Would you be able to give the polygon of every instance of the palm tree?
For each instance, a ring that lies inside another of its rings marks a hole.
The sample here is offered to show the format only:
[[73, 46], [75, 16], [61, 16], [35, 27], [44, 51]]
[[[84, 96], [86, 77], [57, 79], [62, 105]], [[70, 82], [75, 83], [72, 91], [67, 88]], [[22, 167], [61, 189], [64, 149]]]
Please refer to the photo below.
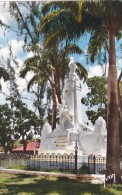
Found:
[[121, 84], [122, 74], [122, 70], [121, 70], [118, 80], [118, 85], [119, 99], [119, 108], [120, 120], [122, 124], [122, 106], [121, 93]]
[[[25, 77], [28, 71], [33, 71], [35, 74], [31, 81], [29, 82], [29, 86], [35, 82], [38, 82], [40, 86], [45, 87], [46, 90], [47, 81], [48, 82], [49, 82], [52, 89], [52, 99], [53, 103], [52, 116], [52, 129], [55, 129], [56, 127], [56, 110], [57, 105], [56, 101], [56, 97], [57, 95], [58, 102], [61, 103], [61, 93], [63, 86], [63, 82], [66, 74], [68, 74], [69, 67], [68, 69], [69, 58], [67, 56], [72, 53], [80, 53], [82, 52], [80, 48], [74, 44], [70, 44], [65, 47], [61, 48], [61, 50], [58, 49], [58, 47], [54, 47], [51, 49], [50, 50], [46, 49], [44, 51], [42, 54], [41, 59], [40, 56], [35, 56], [25, 61], [25, 66], [21, 71], [21, 76], [24, 77]], [[84, 69], [82, 65], [78, 63], [78, 69], [79, 73], [82, 78], [86, 78], [87, 76], [87, 71]]]
[[[54, 94], [56, 94], [58, 98], [58, 100], [61, 104], [60, 83], [60, 76], [61, 78], [60, 70], [58, 70], [60, 66], [60, 60], [56, 57], [56, 53], [58, 48], [59, 50], [59, 46], [58, 41], [56, 44], [52, 44], [53, 46], [52, 50], [51, 48], [52, 53], [50, 52], [49, 52], [48, 48], [45, 48], [46, 51], [44, 52], [41, 50], [39, 46], [41, 42], [41, 39], [43, 42], [43, 37], [42, 39], [41, 34], [39, 31], [39, 25], [42, 15], [42, 13], [40, 12], [42, 5], [41, 3], [37, 2], [27, 2], [25, 3], [14, 2], [10, 3], [10, 13], [12, 17], [16, 20], [18, 25], [18, 29], [20, 30], [20, 34], [24, 35], [25, 39], [25, 48], [30, 51], [30, 50], [36, 52], [36, 58], [37, 62], [41, 61], [42, 64], [45, 64], [47, 58], [45, 55], [44, 53], [48, 52], [51, 60], [50, 62], [49, 59], [47, 65], [41, 66], [41, 70], [44, 74], [41, 76], [44, 77], [44, 76], [47, 78], [48, 75], [48, 78], [47, 80], [50, 82], [52, 89], [53, 93], [53, 102], [56, 102], [56, 99]], [[29, 10], [26, 12], [28, 13], [23, 16], [23, 12], [22, 8]], [[39, 59], [40, 55], [45, 56], [46, 58], [46, 59]], [[64, 71], [65, 69], [65, 65], [64, 63], [63, 70]], [[62, 74], [62, 79], [63, 77], [66, 74]], [[55, 113], [51, 115], [55, 117]], [[70, 50], [71, 51], [73, 50], [73, 46]], [[67, 50], [64, 52], [68, 51], [68, 47], [67, 46]], [[68, 45], [68, 41], [66, 45], [69, 46]], [[54, 127], [53, 128], [56, 126], [54, 125], [53, 124]], [[57, 58], [58, 59], [58, 63], [57, 60]], [[67, 64], [67, 59], [66, 62]]]
[[104, 2], [99, 2], [95, 4], [91, 3], [89, 9], [92, 10], [91, 13], [98, 17], [98, 12], [100, 18], [102, 22], [102, 26], [101, 27], [103, 32], [107, 31], [107, 34], [109, 42], [109, 59], [108, 80], [108, 92], [107, 113], [107, 127], [108, 133], [107, 138], [107, 172], [106, 174], [107, 176], [113, 173], [117, 174], [116, 175], [116, 180], [118, 183], [121, 182], [120, 165], [120, 151], [119, 132], [119, 128], [118, 124], [119, 124], [118, 118], [119, 120], [118, 109], [119, 104], [118, 99], [118, 87], [117, 76], [116, 59], [115, 38], [115, 37], [120, 38], [120, 32], [122, 27], [121, 22], [121, 17], [122, 15], [121, 10], [122, 6], [122, 2], [118, 1], [114, 2], [107, 1], [107, 2], [102, 1]]
[[[47, 13], [43, 18], [40, 26], [40, 30], [45, 34], [45, 46], [49, 45], [51, 46], [54, 41], [57, 42], [64, 40], [69, 41], [78, 39], [85, 32], [90, 32], [92, 39], [95, 34], [99, 39], [94, 39], [95, 43], [94, 48], [88, 51], [92, 53], [91, 58], [93, 61], [98, 51], [100, 51], [103, 47], [103, 41], [105, 45], [107, 37], [109, 41], [109, 59], [108, 82], [108, 91], [107, 114], [107, 128], [108, 132], [107, 139], [107, 169], [106, 176], [110, 175], [114, 173], [116, 174], [116, 181], [117, 183], [121, 182], [120, 165], [120, 149], [119, 138], [118, 115], [118, 97], [117, 80], [116, 57], [115, 41], [115, 37], [119, 38], [121, 37], [122, 19], [122, 2], [118, 0], [116, 1], [106, 1], [84, 1], [83, 6], [81, 2], [63, 2], [62, 4], [58, 2], [49, 3], [44, 6], [43, 10], [44, 14]], [[52, 7], [52, 12], [50, 11]]]

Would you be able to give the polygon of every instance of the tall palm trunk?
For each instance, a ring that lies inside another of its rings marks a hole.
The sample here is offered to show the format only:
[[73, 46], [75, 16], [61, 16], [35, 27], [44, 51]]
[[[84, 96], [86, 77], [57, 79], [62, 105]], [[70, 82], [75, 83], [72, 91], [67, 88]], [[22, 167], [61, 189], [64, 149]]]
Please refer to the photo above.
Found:
[[56, 99], [56, 94], [55, 87], [56, 86], [52, 85], [52, 96], [53, 102], [52, 115], [52, 129], [53, 131], [56, 127], [56, 110], [57, 106]]
[[[109, 30], [109, 61], [108, 80], [108, 100], [107, 119], [107, 128], [108, 132], [107, 137], [108, 138], [107, 145], [107, 167], [106, 178], [108, 175], [115, 174], [116, 176], [116, 182], [119, 183], [120, 183], [121, 179], [120, 170], [120, 151], [119, 134], [119, 130], [118, 117], [119, 119], [118, 110], [118, 97], [117, 78], [116, 61], [115, 42], [115, 32], [114, 28], [111, 27]], [[108, 182], [114, 182], [112, 181], [108, 180], [110, 181]]]
[[119, 98], [118, 96], [119, 100], [119, 110], [120, 120], [122, 123], [122, 104], [120, 90], [120, 83], [122, 76], [122, 69], [118, 79], [118, 94]]
[[56, 82], [56, 93], [58, 101], [60, 104], [62, 103], [61, 96], [60, 81], [60, 80], [58, 75], [57, 73], [55, 84]]

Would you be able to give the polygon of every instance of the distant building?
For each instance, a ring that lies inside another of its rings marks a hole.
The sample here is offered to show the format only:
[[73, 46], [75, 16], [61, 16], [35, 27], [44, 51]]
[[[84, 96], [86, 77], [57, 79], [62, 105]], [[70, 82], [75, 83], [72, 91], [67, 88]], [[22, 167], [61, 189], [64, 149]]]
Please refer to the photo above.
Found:
[[38, 141], [35, 142], [29, 142], [27, 145], [26, 152], [24, 152], [23, 147], [24, 146], [21, 146], [12, 150], [12, 153], [21, 153], [32, 154], [33, 156], [35, 150], [35, 154], [39, 154], [40, 148], [40, 142]]

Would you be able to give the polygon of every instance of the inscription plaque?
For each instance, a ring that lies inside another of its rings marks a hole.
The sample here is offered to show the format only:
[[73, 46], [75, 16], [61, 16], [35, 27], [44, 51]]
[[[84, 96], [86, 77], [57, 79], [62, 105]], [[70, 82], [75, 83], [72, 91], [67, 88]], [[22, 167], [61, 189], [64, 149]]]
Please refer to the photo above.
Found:
[[67, 141], [67, 136], [63, 135], [61, 136], [55, 137], [54, 139], [54, 143], [56, 147], [66, 147]]

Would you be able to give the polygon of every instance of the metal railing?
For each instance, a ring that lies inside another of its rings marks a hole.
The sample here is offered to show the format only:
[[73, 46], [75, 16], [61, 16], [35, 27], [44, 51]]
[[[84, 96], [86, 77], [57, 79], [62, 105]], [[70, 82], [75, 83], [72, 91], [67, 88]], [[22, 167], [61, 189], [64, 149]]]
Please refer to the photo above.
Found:
[[30, 161], [31, 155], [25, 154], [9, 154], [7, 155], [4, 154], [0, 155], [0, 168], [9, 168], [7, 169], [11, 168], [9, 169], [13, 168], [22, 169], [25, 167], [27, 167], [27, 166], [29, 159]]
[[[78, 148], [76, 147], [74, 153], [68, 154], [67, 153], [61, 154], [60, 153], [56, 154], [54, 153], [50, 154], [46, 153], [48, 154], [41, 153], [40, 155], [20, 154], [15, 154], [3, 155], [5, 154], [0, 155], [0, 168], [15, 169], [33, 170], [44, 171], [58, 171], [70, 173], [76, 173], [80, 170], [78, 165], [79, 161], [78, 162], [78, 157], [77, 152], [78, 154]], [[95, 174], [102, 172], [104, 172], [106, 169], [106, 157], [99, 155], [96, 156], [91, 154], [91, 155], [88, 156], [88, 163], [85, 163], [85, 168], [87, 167]], [[81, 164], [80, 168], [82, 169], [84, 168], [83, 163], [79, 163]]]
[[38, 155], [16, 154], [2, 155], [0, 155], [0, 168], [17, 169], [34, 170], [44, 170], [48, 171], [53, 170], [61, 170], [65, 172], [72, 172], [77, 173], [77, 165], [76, 167], [77, 161], [77, 156], [76, 152], [74, 155], [73, 153], [69, 154], [65, 153], [66, 154], [59, 154], [61, 153], [56, 154], [52, 153], [53, 154], [43, 154]]
[[95, 175], [96, 174], [102, 172], [106, 170], [106, 157], [99, 155], [96, 156], [91, 154], [91, 155], [88, 156], [88, 166], [92, 171]]

